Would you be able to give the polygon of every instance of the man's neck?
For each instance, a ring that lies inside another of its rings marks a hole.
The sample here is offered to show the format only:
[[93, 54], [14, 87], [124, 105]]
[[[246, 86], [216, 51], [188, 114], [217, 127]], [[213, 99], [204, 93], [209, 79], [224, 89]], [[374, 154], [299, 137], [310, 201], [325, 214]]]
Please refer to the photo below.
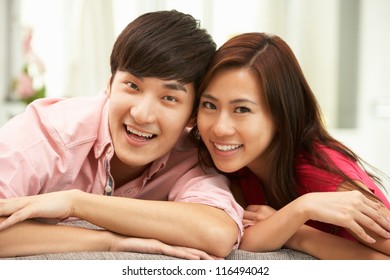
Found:
[[115, 183], [116, 188], [118, 188], [127, 183], [139, 177], [144, 171], [148, 166], [149, 165], [143, 166], [139, 166], [133, 167], [129, 166], [124, 163], [115, 155], [114, 155], [110, 163], [110, 171]]

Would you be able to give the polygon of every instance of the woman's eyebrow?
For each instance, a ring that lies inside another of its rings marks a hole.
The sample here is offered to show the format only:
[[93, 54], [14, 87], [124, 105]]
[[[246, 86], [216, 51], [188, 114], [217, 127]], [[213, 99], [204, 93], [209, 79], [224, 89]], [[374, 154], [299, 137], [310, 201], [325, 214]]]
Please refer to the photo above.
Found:
[[[257, 105], [257, 103], [256, 102], [249, 99], [243, 98], [239, 98], [232, 100], [228, 103], [234, 104], [235, 103], [240, 103], [247, 102]], [[204, 98], [210, 99], [216, 101], [218, 101], [219, 100], [215, 97], [209, 94], [205, 93], [203, 93], [201, 97]]]
[[200, 96], [203, 98], [206, 98], [211, 99], [217, 101], [218, 99], [211, 95], [206, 93], [204, 93]]
[[255, 105], [257, 105], [257, 103], [256, 102], [249, 99], [243, 98], [238, 98], [240, 99], [235, 99], [229, 102], [232, 104], [237, 103], [242, 103], [247, 102], [251, 103]]

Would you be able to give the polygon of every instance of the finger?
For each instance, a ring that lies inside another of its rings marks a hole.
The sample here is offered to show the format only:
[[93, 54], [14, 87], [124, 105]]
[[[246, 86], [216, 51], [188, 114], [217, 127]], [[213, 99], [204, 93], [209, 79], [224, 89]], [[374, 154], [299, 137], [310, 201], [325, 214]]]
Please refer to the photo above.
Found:
[[2, 199], [0, 202], [0, 216], [9, 216], [20, 209], [20, 208], [24, 206], [19, 206], [16, 199]]
[[252, 220], [247, 219], [243, 219], [242, 221], [244, 225], [250, 224], [251, 225], [256, 223]]
[[164, 254], [184, 259], [195, 260], [202, 260], [200, 259], [207, 260], [211, 260], [213, 259], [204, 252], [195, 249], [177, 246], [171, 246], [167, 245], [163, 251]]
[[367, 204], [369, 207], [364, 213], [369, 217], [372, 219], [382, 227], [382, 228], [387, 232], [383, 234], [377, 233], [384, 237], [389, 238], [390, 236], [390, 219], [388, 211], [382, 203], [376, 202], [369, 199], [368, 200]]
[[29, 211], [24, 208], [16, 212], [11, 215], [6, 219], [2, 222], [0, 224], [0, 230], [3, 230], [8, 228], [18, 223], [28, 219], [30, 218], [29, 215]]
[[256, 212], [246, 211], [244, 211], [244, 213], [243, 218], [249, 220], [255, 220], [256, 218]]
[[376, 241], [373, 237], [366, 233], [366, 232], [359, 224], [355, 223], [354, 222], [353, 226], [350, 226], [349, 229], [355, 236], [363, 241], [367, 242], [368, 243], [375, 243]]
[[355, 213], [355, 220], [362, 226], [385, 238], [390, 238], [390, 223], [386, 214], [387, 214], [388, 210], [382, 205], [384, 204], [374, 201], [363, 196], [363, 203], [360, 212]]
[[[368, 214], [365, 212], [357, 217], [356, 220], [359, 225], [375, 233], [384, 238], [390, 238], [390, 232], [381, 226], [381, 224], [378, 224], [378, 220], [386, 220], [386, 219], [382, 214], [375, 211], [373, 212], [375, 213]], [[373, 220], [372, 218], [373, 216], [377, 217]], [[370, 210], [367, 211], [370, 212]]]
[[213, 257], [211, 256], [205, 252], [194, 248], [182, 247], [186, 251], [192, 254], [197, 256], [202, 260], [213, 260]]
[[245, 230], [246, 229], [254, 225], [255, 223], [253, 221], [247, 220], [243, 220], [243, 225]]
[[260, 207], [262, 206], [260, 205], [250, 205], [248, 206], [247, 206], [245, 210], [253, 212], [256, 212], [259, 208]]

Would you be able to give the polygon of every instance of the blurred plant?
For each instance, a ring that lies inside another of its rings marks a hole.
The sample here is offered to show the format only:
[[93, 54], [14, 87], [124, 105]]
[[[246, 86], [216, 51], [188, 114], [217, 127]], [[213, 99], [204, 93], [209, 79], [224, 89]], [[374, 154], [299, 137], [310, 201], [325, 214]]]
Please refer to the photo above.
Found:
[[45, 69], [44, 65], [42, 61], [34, 51], [31, 45], [33, 34], [32, 28], [26, 28], [25, 33], [23, 39], [23, 56], [24, 60], [23, 67], [21, 73], [15, 80], [13, 84], [14, 93], [16, 98], [28, 104], [36, 99], [46, 97], [46, 88], [44, 82], [44, 75]]

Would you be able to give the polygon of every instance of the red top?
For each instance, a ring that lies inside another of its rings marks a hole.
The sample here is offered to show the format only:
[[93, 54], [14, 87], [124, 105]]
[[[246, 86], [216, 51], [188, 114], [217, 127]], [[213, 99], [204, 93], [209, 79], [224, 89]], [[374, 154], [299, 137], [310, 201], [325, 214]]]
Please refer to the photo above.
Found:
[[[299, 185], [297, 192], [301, 195], [312, 192], [325, 192], [336, 191], [336, 188], [342, 183], [343, 179], [326, 171], [308, 164], [303, 155], [299, 157], [297, 164], [297, 178]], [[347, 176], [354, 180], [360, 181], [374, 193], [377, 197], [381, 199], [385, 206], [390, 210], [390, 204], [388, 200], [381, 190], [361, 167], [355, 162], [336, 151], [330, 149], [322, 146], [321, 148]], [[245, 200], [248, 205], [256, 205], [267, 204], [259, 178], [246, 167], [231, 175], [232, 182], [240, 186]], [[309, 220], [306, 224], [325, 232], [336, 234], [348, 239], [354, 240], [354, 238], [343, 228], [329, 224]]]

